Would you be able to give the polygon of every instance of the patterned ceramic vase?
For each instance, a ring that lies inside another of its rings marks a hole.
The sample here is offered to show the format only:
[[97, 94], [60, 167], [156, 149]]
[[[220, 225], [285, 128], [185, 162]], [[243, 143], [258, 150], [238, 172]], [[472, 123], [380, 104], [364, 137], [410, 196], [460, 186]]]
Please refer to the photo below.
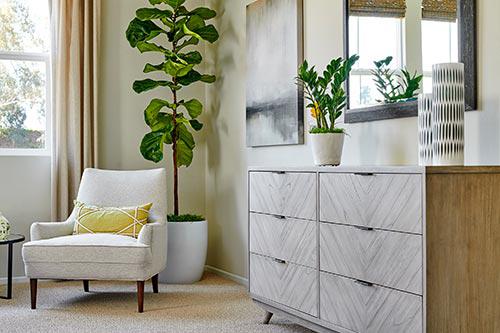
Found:
[[10, 232], [10, 225], [7, 219], [0, 213], [0, 240], [4, 240], [5, 239], [9, 236]]
[[464, 63], [446, 63], [433, 65], [432, 74], [433, 91], [432, 114], [433, 163], [435, 165], [464, 165], [464, 126], [465, 104], [464, 69]]
[[432, 123], [431, 119], [432, 113], [432, 94], [420, 94], [418, 100], [418, 113], [419, 157], [419, 165], [426, 166], [433, 164], [433, 150], [432, 143], [433, 145], [432, 134]]

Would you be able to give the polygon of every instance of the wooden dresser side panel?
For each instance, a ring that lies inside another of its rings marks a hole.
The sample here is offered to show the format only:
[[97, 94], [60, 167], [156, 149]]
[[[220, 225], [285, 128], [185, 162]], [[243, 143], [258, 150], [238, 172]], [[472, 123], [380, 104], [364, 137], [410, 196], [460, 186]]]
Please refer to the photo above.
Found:
[[500, 173], [469, 173], [465, 167], [462, 172], [445, 173], [444, 171], [428, 173], [426, 177], [426, 210], [427, 298], [427, 333], [477, 333], [493, 333], [500, 332]]

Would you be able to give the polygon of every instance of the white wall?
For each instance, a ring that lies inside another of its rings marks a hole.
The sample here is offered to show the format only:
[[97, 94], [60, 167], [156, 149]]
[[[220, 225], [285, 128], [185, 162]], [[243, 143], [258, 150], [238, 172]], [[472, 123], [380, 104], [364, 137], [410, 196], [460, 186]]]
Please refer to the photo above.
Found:
[[[150, 92], [138, 95], [131, 89], [134, 80], [146, 78], [142, 71], [146, 62], [159, 63], [163, 58], [157, 54], [141, 55], [137, 50], [130, 47], [125, 37], [125, 32], [129, 23], [135, 16], [135, 12], [138, 8], [151, 6], [147, 0], [104, 0], [102, 4], [102, 16], [101, 65], [99, 124], [99, 148], [100, 167], [110, 169], [138, 169], [145, 168], [166, 167], [169, 175], [168, 189], [169, 207], [173, 207], [172, 176], [171, 148], [166, 147], [164, 160], [157, 164], [145, 160], [140, 153], [139, 146], [143, 136], [147, 133], [149, 129], [144, 121], [143, 111], [149, 103], [152, 98], [170, 99], [171, 95], [169, 90], [165, 88], [160, 88]], [[192, 165], [187, 169], [181, 167], [180, 176], [180, 207], [182, 212], [205, 214], [205, 162], [204, 135], [202, 131], [196, 138], [197, 145]], [[198, 84], [182, 90], [186, 94], [204, 101], [205, 92], [203, 84]]]
[[[211, 110], [211, 124], [207, 136], [207, 182], [206, 193], [207, 213], [210, 223], [209, 264], [238, 275], [246, 276], [247, 217], [246, 178], [246, 166], [261, 165], [312, 165], [311, 149], [306, 145], [298, 146], [258, 148], [245, 148], [245, 5], [252, 0], [219, 0], [216, 6], [220, 15], [218, 25], [222, 38], [214, 49], [215, 69], [222, 79], [216, 85], [208, 90], [207, 97]], [[497, 83], [500, 72], [500, 66], [496, 55], [500, 50], [500, 23], [496, 16], [500, 9], [500, 2], [493, 0], [478, 1], [479, 33], [479, 69], [480, 111], [466, 113], [466, 162], [470, 164], [498, 164], [500, 160], [500, 137], [499, 133], [500, 117], [500, 96]], [[350, 125], [345, 126], [349, 134], [345, 144], [343, 163], [347, 165], [400, 165], [417, 163], [417, 118], [407, 118]], [[313, 63], [323, 67], [331, 58], [343, 55], [341, 0], [305, 0], [305, 57]]]
[[[10, 222], [11, 226], [11, 233], [19, 233], [25, 235], [29, 240], [29, 229], [31, 224], [35, 221], [50, 221], [50, 157], [46, 156], [13, 156], [9, 157], [5, 156], [0, 156], [0, 210]], [[14, 245], [13, 276], [24, 276], [24, 267], [21, 256], [21, 244]], [[7, 246], [0, 246], [0, 278], [6, 277], [7, 271]], [[4, 288], [0, 287], [0, 293], [3, 293]]]

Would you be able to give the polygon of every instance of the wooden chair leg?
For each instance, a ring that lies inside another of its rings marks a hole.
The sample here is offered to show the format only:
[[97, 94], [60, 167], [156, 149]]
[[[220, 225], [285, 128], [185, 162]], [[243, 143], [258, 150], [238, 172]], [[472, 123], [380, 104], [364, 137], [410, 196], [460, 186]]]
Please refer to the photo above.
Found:
[[137, 281], [137, 287], [138, 305], [138, 312], [141, 313], [143, 312], [144, 296], [144, 286], [145, 282], [143, 281]]
[[31, 309], [36, 309], [37, 288], [37, 279], [30, 279], [31, 298]]
[[84, 291], [87, 292], [89, 292], [89, 280], [83, 280]]
[[158, 274], [156, 275], [154, 275], [151, 280], [152, 281], [153, 293], [158, 293]]

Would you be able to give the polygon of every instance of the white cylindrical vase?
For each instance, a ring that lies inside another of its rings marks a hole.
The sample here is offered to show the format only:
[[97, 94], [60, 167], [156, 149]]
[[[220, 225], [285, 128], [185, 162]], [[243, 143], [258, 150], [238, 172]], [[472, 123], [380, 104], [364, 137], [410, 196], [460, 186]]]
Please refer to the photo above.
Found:
[[432, 134], [432, 94], [420, 94], [418, 98], [418, 123], [419, 157], [419, 165], [424, 166], [428, 166], [433, 164], [433, 145]]
[[432, 108], [432, 128], [433, 150], [433, 165], [464, 165], [464, 127], [465, 105], [464, 63], [445, 63], [433, 65], [432, 72], [433, 95]]

